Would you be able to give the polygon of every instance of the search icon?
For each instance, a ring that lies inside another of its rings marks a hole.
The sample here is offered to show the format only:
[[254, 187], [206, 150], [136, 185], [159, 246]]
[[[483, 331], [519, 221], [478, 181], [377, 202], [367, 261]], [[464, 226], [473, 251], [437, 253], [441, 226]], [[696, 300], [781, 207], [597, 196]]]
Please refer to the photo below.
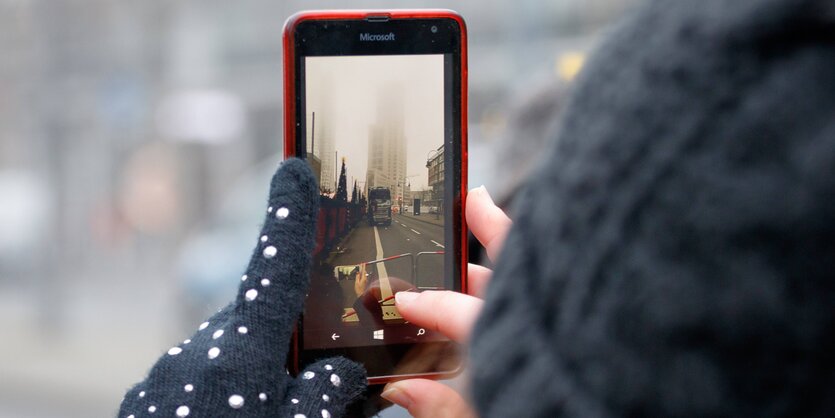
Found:
[[417, 336], [421, 336], [425, 334], [425, 329], [421, 328], [420, 328], [417, 333]]

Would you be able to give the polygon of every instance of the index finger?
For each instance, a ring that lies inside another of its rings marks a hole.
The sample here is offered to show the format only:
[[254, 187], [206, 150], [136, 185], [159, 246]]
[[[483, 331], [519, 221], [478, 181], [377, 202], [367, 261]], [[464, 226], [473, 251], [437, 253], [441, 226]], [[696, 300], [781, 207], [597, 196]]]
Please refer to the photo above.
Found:
[[485, 290], [492, 274], [492, 270], [482, 266], [470, 263], [468, 264], [467, 283], [467, 294], [481, 298], [483, 298]]
[[270, 195], [266, 210], [266, 217], [246, 272], [242, 277], [236, 301], [238, 311], [245, 321], [265, 323], [275, 327], [277, 332], [265, 333], [275, 340], [267, 342], [268, 346], [283, 349], [288, 346], [294, 322], [300, 315], [309, 283], [309, 268], [311, 264], [311, 255], [315, 242], [315, 221], [318, 214], [319, 198], [315, 178], [305, 162], [295, 159], [290, 159], [281, 165], [271, 180]]
[[495, 261], [500, 251], [506, 235], [512, 225], [511, 219], [495, 204], [484, 186], [481, 186], [470, 191], [467, 196], [466, 205], [466, 218], [468, 226], [474, 235], [485, 248], [491, 261]]
[[438, 332], [455, 341], [463, 343], [467, 341], [473, 326], [483, 304], [482, 300], [472, 296], [452, 291], [434, 291], [412, 292], [404, 291], [395, 294], [396, 305], [399, 312], [405, 319], [418, 326]]

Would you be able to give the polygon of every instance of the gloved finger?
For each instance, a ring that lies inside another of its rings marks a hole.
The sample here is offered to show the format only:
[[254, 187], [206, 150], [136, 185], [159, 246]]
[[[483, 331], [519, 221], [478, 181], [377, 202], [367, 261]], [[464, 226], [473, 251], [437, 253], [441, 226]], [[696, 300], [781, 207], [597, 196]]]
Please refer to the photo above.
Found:
[[365, 370], [360, 364], [341, 357], [336, 357], [322, 360], [307, 367], [290, 385], [282, 407], [282, 417], [305, 418], [338, 418], [343, 416], [346, 408], [361, 397], [367, 386], [367, 379]]
[[477, 416], [462, 396], [451, 388], [439, 382], [423, 379], [410, 379], [388, 384], [382, 393], [382, 397], [408, 410], [411, 415], [416, 418], [468, 418]]
[[283, 364], [289, 344], [293, 325], [301, 312], [309, 283], [309, 271], [312, 251], [315, 243], [315, 221], [318, 214], [319, 194], [315, 178], [306, 163], [297, 159], [289, 159], [282, 164], [272, 178], [269, 198], [266, 208], [266, 217], [246, 272], [242, 277], [236, 301], [235, 315], [242, 326], [252, 331], [251, 337], [279, 356], [276, 364]]
[[143, 416], [144, 412], [168, 416], [217, 416], [219, 410], [249, 416], [274, 416], [284, 397], [286, 383], [291, 379], [283, 372], [293, 326], [301, 311], [309, 279], [310, 254], [313, 248], [315, 222], [319, 204], [319, 194], [313, 174], [303, 161], [294, 159], [283, 162], [272, 179], [266, 218], [248, 268], [242, 279], [236, 300], [203, 323], [192, 337], [173, 347], [157, 361], [145, 380], [130, 390], [122, 404], [120, 416]]
[[128, 392], [120, 411], [120, 417], [154, 414], [165, 416], [218, 416], [218, 411], [227, 411], [238, 416], [274, 416], [284, 398], [286, 385], [290, 378], [283, 372], [292, 328], [302, 308], [309, 279], [310, 254], [314, 244], [315, 219], [318, 209], [318, 187], [307, 165], [300, 160], [289, 160], [280, 166], [272, 180], [266, 219], [252, 257], [235, 301], [201, 324], [194, 335], [168, 350], [151, 369], [147, 378]]

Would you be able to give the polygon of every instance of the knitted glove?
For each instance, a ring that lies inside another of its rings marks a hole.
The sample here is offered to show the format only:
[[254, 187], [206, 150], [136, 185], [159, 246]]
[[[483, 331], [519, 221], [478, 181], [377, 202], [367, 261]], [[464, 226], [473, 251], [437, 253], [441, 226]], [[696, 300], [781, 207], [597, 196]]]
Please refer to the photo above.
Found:
[[286, 373], [285, 363], [294, 324], [302, 310], [309, 282], [310, 254], [314, 246], [315, 227], [319, 198], [315, 180], [306, 163], [292, 158], [282, 164], [272, 179], [266, 219], [246, 272], [242, 277], [236, 300], [201, 324], [194, 335], [172, 348], [157, 361], [146, 379], [127, 392], [120, 409], [118, 418], [161, 417], [261, 417], [326, 418], [343, 416], [347, 406], [362, 394], [366, 386], [366, 376], [363, 367], [342, 357], [322, 360], [308, 367], [295, 379]]

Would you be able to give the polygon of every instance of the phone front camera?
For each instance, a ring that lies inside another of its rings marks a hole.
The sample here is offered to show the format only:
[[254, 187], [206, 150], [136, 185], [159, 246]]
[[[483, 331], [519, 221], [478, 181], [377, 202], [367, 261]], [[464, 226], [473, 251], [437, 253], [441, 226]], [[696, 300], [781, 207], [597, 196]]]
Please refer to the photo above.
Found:
[[438, 29], [438, 27], [433, 25], [430, 29], [432, 33], [437, 33]]

